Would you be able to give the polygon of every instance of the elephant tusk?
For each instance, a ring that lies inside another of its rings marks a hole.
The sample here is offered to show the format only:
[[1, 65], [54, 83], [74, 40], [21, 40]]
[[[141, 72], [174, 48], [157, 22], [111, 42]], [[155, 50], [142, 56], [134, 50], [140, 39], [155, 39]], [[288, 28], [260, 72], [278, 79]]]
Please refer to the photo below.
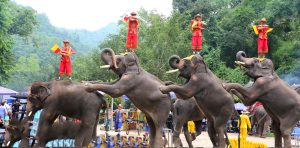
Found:
[[101, 69], [108, 68], [110, 68], [110, 65], [104, 65], [100, 66]]
[[178, 69], [174, 69], [176, 70], [170, 70], [166, 72], [167, 74], [170, 73], [174, 73], [180, 70]]
[[28, 115], [29, 116], [31, 116], [32, 112], [31, 110]]
[[244, 62], [236, 61], [235, 62], [236, 64], [241, 65], [245, 65], [245, 63]]
[[8, 141], [6, 145], [6, 146], [10, 146], [9, 145], [11, 141]]

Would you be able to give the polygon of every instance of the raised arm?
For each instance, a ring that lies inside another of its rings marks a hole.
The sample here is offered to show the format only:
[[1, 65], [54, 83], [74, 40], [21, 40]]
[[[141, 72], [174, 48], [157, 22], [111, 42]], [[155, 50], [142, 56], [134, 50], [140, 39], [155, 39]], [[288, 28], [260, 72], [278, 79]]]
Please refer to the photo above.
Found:
[[101, 91], [108, 94], [109, 95], [113, 97], [119, 97], [123, 95], [129, 90], [133, 87], [135, 82], [134, 81], [130, 81], [131, 78], [132, 80], [132, 76], [128, 75], [125, 75], [118, 81], [114, 84], [110, 85], [111, 84], [88, 84], [90, 83], [85, 84], [86, 90], [90, 92], [97, 91], [95, 90]]
[[189, 82], [183, 85], [179, 86], [180, 85], [175, 85], [161, 86], [160, 88], [161, 92], [165, 94], [170, 92], [171, 91], [175, 92], [177, 96], [178, 95], [181, 99], [188, 99], [194, 96], [197, 92], [197, 85], [195, 85], [193, 81], [189, 81]]
[[232, 90], [233, 89], [237, 91], [238, 93], [242, 95], [242, 97], [244, 100], [245, 101], [251, 103], [249, 102], [253, 102], [252, 104], [257, 101], [258, 98], [264, 94], [265, 90], [262, 89], [265, 82], [265, 80], [261, 79], [257, 79], [255, 83], [250, 87], [244, 88], [241, 84], [235, 83], [229, 83], [223, 84], [225, 89], [228, 91]]

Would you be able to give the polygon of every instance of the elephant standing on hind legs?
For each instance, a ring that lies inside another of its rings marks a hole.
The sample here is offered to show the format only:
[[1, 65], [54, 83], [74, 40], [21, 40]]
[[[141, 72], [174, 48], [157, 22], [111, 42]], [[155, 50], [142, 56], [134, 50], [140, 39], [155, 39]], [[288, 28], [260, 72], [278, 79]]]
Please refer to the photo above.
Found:
[[[288, 84], [281, 80], [274, 70], [273, 62], [269, 59], [260, 60], [256, 58], [247, 58], [245, 53], [243, 51], [239, 51], [236, 56], [238, 64], [246, 70], [245, 74], [254, 79], [254, 84], [250, 87], [246, 88], [239, 84], [235, 83], [224, 84], [224, 86], [228, 91], [233, 90], [237, 91], [241, 96], [240, 98], [243, 103], [248, 106], [253, 104], [257, 101], [261, 102], [265, 109], [272, 119], [272, 128], [274, 132], [275, 138], [275, 147], [278, 148], [283, 147], [288, 148], [292, 148], [291, 141], [291, 131], [295, 125], [300, 119], [300, 95], [292, 88]], [[282, 147], [282, 137], [284, 141], [284, 145]]]
[[96, 129], [99, 116], [99, 112], [101, 108], [107, 108], [107, 102], [100, 93], [96, 92], [87, 92], [85, 89], [84, 84], [71, 81], [67, 81], [59, 80], [61, 81], [40, 82], [36, 82], [32, 83], [28, 99], [26, 108], [26, 112], [29, 118], [32, 118], [36, 111], [43, 109], [39, 121], [37, 134], [38, 142], [38, 147], [45, 147], [46, 143], [46, 138], [53, 123], [56, 118], [61, 115], [82, 120], [80, 126], [78, 133], [79, 133], [75, 138], [75, 146], [79, 148], [83, 147], [87, 147], [90, 142], [96, 135]]
[[151, 147], [156, 148], [163, 147], [162, 134], [162, 129], [165, 124], [169, 114], [171, 106], [171, 98], [166, 94], [161, 93], [159, 89], [160, 86], [164, 85], [164, 83], [156, 77], [146, 71], [141, 67], [139, 63], [138, 58], [134, 53], [128, 53], [120, 55], [116, 55], [112, 49], [107, 48], [102, 50], [101, 54], [101, 58], [105, 64], [119, 76], [119, 79], [115, 82], [111, 84], [102, 83], [96, 84], [86, 84], [86, 91], [92, 91], [99, 90], [104, 92], [108, 94], [113, 97], [117, 97], [125, 95], [132, 101], [134, 105], [144, 113], [145, 113], [147, 121], [150, 127], [150, 143]]
[[215, 76], [209, 69], [206, 65], [203, 59], [200, 55], [193, 55], [183, 59], [177, 56], [172, 56], [169, 61], [170, 66], [174, 69], [178, 69], [180, 73], [179, 75], [187, 79], [186, 83], [182, 85], [173, 85], [163, 86], [159, 89], [164, 93], [168, 93], [173, 90], [179, 98], [184, 99], [188, 99], [194, 96], [200, 108], [203, 112], [208, 121], [208, 133], [210, 137], [212, 143], [214, 147], [220, 147], [224, 148], [225, 146], [224, 133], [226, 137], [226, 142], [228, 145], [228, 138], [225, 129], [227, 122], [233, 113], [234, 109], [234, 104], [233, 99], [230, 93], [225, 90], [222, 85], [222, 81]]

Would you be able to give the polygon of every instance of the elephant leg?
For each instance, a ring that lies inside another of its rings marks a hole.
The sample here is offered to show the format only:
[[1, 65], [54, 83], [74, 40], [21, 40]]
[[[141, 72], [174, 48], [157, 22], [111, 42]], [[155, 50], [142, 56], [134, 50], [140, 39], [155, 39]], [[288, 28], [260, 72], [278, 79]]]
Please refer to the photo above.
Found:
[[179, 138], [183, 125], [183, 121], [178, 119], [179, 118], [174, 118], [173, 123], [175, 125], [174, 129], [173, 138], [173, 143], [175, 147], [181, 147], [183, 146], [181, 141], [180, 136]]
[[54, 121], [58, 116], [59, 115], [54, 114], [49, 111], [44, 109], [41, 113], [39, 121], [37, 134], [38, 140], [38, 147], [45, 147], [47, 140], [47, 134], [49, 131], [49, 129], [52, 125]]
[[198, 120], [200, 121], [194, 121], [196, 129], [196, 137], [201, 134], [202, 130], [202, 126], [201, 128], [202, 124], [202, 120]]
[[[89, 119], [82, 119], [80, 132], [79, 139], [78, 143], [77, 144], [75, 140], [76, 147], [83, 147], [87, 148], [89, 143], [91, 142], [93, 135], [94, 130], [94, 126], [90, 126], [93, 125], [95, 125], [96, 119], [93, 120]], [[84, 117], [88, 117], [87, 115]]]
[[273, 119], [272, 126], [273, 131], [275, 138], [275, 147], [277, 148], [281, 148], [282, 146], [282, 138], [280, 128], [280, 124], [274, 120]]
[[297, 121], [295, 118], [293, 122], [293, 120], [289, 120], [285, 119], [281, 121], [280, 126], [281, 135], [282, 135], [284, 142], [284, 148], [290, 148], [292, 147], [291, 140], [291, 133], [293, 126], [294, 128]]
[[215, 133], [216, 137], [215, 140], [216, 138], [217, 147], [224, 148], [226, 145], [224, 136], [225, 134], [225, 129], [227, 121], [229, 119], [229, 115], [227, 119], [226, 117], [225, 119], [225, 116], [220, 116], [216, 117], [214, 124], [214, 126], [216, 134]]
[[150, 128], [149, 141], [150, 146], [152, 147], [155, 143], [155, 138], [154, 140], [156, 133], [155, 127], [156, 128], [154, 123], [152, 119], [151, 118], [151, 117], [146, 116], [147, 122]]
[[188, 127], [186, 122], [183, 126], [183, 129], [186, 140], [190, 148], [194, 147], [193, 146], [192, 143], [192, 138], [188, 130]]
[[217, 138], [215, 137], [216, 133], [214, 127], [214, 123], [212, 121], [208, 121], [207, 125], [208, 127], [208, 134], [211, 141], [214, 147], [218, 146], [217, 145], [215, 139]]

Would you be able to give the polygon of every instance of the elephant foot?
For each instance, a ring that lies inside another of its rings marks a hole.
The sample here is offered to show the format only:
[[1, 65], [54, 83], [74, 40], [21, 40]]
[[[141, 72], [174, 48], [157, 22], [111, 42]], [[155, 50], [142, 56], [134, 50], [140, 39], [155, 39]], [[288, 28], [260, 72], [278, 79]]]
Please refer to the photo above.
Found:
[[268, 136], [264, 135], [261, 135], [260, 138], [266, 138]]
[[196, 138], [196, 137], [195, 133], [191, 133], [192, 140], [193, 142]]

